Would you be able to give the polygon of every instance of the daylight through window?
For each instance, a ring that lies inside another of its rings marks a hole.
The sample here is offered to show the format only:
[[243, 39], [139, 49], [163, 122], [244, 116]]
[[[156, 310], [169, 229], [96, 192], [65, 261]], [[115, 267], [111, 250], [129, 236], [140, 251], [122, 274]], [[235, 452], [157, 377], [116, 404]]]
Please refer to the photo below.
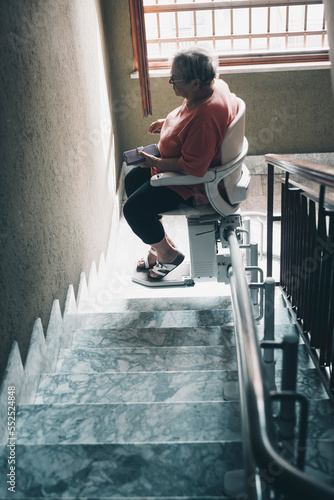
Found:
[[167, 69], [169, 58], [178, 48], [195, 43], [212, 48], [218, 53], [221, 66], [291, 62], [293, 63], [319, 61], [328, 61], [328, 42], [322, 0], [304, 1], [297, 0], [275, 1], [255, 0], [251, 1], [239, 0], [220, 1], [216, 0], [143, 0], [149, 69]]

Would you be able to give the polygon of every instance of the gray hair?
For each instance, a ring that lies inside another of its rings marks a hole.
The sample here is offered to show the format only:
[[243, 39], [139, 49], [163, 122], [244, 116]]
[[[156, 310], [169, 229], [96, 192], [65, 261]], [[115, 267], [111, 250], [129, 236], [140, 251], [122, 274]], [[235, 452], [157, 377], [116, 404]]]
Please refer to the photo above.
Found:
[[189, 46], [191, 47], [186, 47], [179, 50], [173, 55], [172, 61], [182, 73], [186, 81], [190, 81], [198, 78], [201, 82], [201, 86], [211, 83], [211, 82], [216, 76], [218, 64], [218, 57], [214, 52], [199, 46]]

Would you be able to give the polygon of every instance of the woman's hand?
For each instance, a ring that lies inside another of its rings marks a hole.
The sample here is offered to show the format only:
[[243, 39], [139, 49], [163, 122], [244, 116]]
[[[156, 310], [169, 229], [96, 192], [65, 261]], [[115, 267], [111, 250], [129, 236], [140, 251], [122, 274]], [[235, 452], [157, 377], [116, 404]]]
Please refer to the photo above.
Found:
[[149, 168], [154, 167], [158, 168], [160, 172], [176, 172], [185, 173], [181, 168], [179, 164], [179, 158], [159, 158], [141, 151], [137, 153], [146, 160], [139, 165], [143, 168]]
[[147, 132], [151, 134], [160, 133], [161, 131], [161, 129], [164, 123], [165, 119], [159, 119], [151, 124], [147, 131]]
[[142, 151], [138, 151], [138, 154], [144, 158], [145, 160], [144, 162], [140, 163], [140, 167], [145, 168], [158, 167], [158, 163], [160, 160], [159, 158], [152, 155], [146, 153]]

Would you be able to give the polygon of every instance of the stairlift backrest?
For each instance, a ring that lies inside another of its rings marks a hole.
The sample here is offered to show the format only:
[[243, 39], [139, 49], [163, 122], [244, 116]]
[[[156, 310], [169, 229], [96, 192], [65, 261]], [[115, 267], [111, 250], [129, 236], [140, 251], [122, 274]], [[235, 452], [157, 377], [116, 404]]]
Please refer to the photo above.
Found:
[[[211, 207], [208, 207], [208, 212], [212, 212], [212, 209], [224, 216], [236, 212], [240, 203], [247, 198], [247, 190], [249, 182], [249, 173], [247, 167], [242, 163], [248, 151], [248, 144], [247, 140], [244, 136], [245, 128], [245, 115], [246, 107], [243, 99], [237, 98], [239, 106], [237, 115], [228, 127], [221, 148], [221, 165], [216, 167], [210, 168], [203, 178], [171, 172], [158, 174], [151, 178], [151, 183], [153, 186], [172, 185], [189, 185], [204, 183], [206, 193], [210, 203]], [[230, 203], [224, 200], [220, 192], [219, 185], [222, 180], [224, 180], [225, 191], [227, 194]], [[196, 209], [187, 208], [185, 212], [196, 212]], [[169, 214], [175, 214], [172, 210]]]
[[[237, 210], [240, 203], [246, 199], [249, 182], [249, 173], [247, 167], [242, 163], [248, 151], [248, 143], [245, 137], [245, 115], [246, 107], [243, 99], [237, 98], [239, 106], [237, 115], [228, 127], [221, 148], [221, 165], [215, 168], [216, 174], [215, 181], [210, 183], [205, 184], [206, 193], [211, 204], [219, 214], [224, 215], [233, 213]], [[221, 181], [224, 181], [224, 189], [231, 204], [227, 203], [222, 197], [219, 186]]]
[[243, 100], [239, 98], [237, 98], [239, 106], [237, 115], [228, 127], [225, 136], [224, 140], [221, 147], [221, 165], [225, 165], [237, 157], [243, 149], [243, 145], [245, 133], [245, 110], [246, 106]]

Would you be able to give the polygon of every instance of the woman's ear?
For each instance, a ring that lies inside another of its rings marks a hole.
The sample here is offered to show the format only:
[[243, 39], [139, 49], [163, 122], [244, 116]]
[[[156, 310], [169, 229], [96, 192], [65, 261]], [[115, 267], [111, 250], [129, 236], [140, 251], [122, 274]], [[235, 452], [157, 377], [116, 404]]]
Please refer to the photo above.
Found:
[[193, 89], [194, 91], [199, 89], [201, 85], [201, 83], [200, 79], [195, 79], [193, 85]]

